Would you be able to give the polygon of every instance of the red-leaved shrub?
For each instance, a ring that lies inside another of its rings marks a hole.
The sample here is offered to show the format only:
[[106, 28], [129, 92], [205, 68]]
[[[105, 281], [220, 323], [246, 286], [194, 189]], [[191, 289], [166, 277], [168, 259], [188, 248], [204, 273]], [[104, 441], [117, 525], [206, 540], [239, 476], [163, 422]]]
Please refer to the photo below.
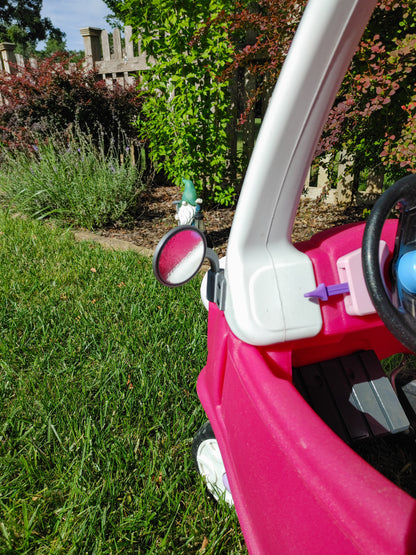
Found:
[[75, 125], [79, 131], [87, 133], [92, 137], [104, 134], [106, 141], [116, 140], [121, 136], [130, 143], [137, 141], [137, 129], [135, 123], [140, 112], [142, 102], [139, 98], [135, 86], [124, 88], [116, 83], [110, 89], [103, 80], [98, 80], [97, 72], [84, 70], [81, 63], [72, 63], [68, 54], [56, 53], [52, 57], [38, 62], [36, 68], [27, 63], [24, 68], [15, 68], [16, 72], [12, 74], [0, 73], [0, 96], [2, 100], [0, 107], [0, 142], [5, 146], [30, 148], [34, 137], [39, 139], [46, 138], [67, 132]]

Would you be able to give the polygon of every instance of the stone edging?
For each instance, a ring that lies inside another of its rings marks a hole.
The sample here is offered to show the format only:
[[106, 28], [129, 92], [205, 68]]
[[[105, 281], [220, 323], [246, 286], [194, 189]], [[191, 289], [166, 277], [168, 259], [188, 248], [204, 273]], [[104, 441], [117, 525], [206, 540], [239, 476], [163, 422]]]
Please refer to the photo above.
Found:
[[89, 231], [75, 231], [74, 236], [75, 240], [79, 242], [84, 241], [90, 241], [98, 243], [104, 248], [113, 250], [122, 251], [134, 251], [143, 256], [147, 256], [149, 257], [153, 256], [153, 250], [143, 247], [138, 246], [130, 242], [114, 238], [101, 236]]
[[[154, 250], [136, 245], [128, 241], [107, 237], [101, 236], [89, 231], [81, 230], [83, 231], [75, 231], [73, 235], [75, 240], [79, 242], [86, 241], [96, 242], [106, 249], [120, 251], [133, 251], [142, 256], [153, 257]], [[209, 270], [210, 266], [206, 260], [200, 268], [200, 274], [204, 274]]]

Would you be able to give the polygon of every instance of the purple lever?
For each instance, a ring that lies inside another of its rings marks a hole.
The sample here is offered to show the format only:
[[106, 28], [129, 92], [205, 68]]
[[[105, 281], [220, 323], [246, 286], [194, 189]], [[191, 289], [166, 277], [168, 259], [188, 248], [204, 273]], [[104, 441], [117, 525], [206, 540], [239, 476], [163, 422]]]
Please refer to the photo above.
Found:
[[310, 292], [304, 294], [304, 297], [309, 297], [318, 298], [323, 301], [327, 301], [330, 295], [331, 296], [350, 292], [348, 283], [343, 283], [332, 285], [327, 286], [323, 283], [320, 283], [316, 289]]

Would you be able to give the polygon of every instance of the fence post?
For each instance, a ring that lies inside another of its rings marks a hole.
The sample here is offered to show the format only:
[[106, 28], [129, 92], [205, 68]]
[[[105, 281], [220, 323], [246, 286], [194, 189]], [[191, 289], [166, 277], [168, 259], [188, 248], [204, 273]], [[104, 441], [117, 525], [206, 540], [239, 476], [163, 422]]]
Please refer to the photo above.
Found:
[[93, 27], [87, 27], [79, 29], [83, 38], [84, 44], [85, 59], [86, 67], [93, 68], [95, 67], [95, 63], [101, 59], [101, 49], [100, 38], [102, 29]]
[[347, 154], [345, 151], [341, 151], [340, 156], [338, 167], [338, 172], [337, 189], [336, 193], [337, 197], [337, 201], [340, 203], [350, 203], [352, 199], [352, 183], [354, 178], [353, 175], [354, 160], [352, 156]]
[[16, 67], [13, 67], [12, 64], [16, 64], [16, 59], [14, 49], [15, 51], [15, 44], [8, 42], [2, 42], [0, 45], [0, 52], [3, 70], [7, 73], [10, 74], [16, 73]]
[[127, 58], [127, 59], [132, 58], [133, 58], [135, 54], [134, 51], [134, 45], [132, 39], [132, 26], [129, 25], [124, 28], [125, 46], [125, 54]]
[[306, 176], [303, 190], [303, 194], [306, 198], [310, 186], [311, 174], [311, 170], [309, 169]]
[[381, 195], [383, 191], [384, 179], [384, 167], [380, 167], [371, 171], [368, 177], [367, 182], [367, 186], [366, 193], [376, 195]]
[[325, 155], [323, 158], [323, 163], [324, 165], [319, 166], [317, 182], [317, 187], [321, 189], [326, 188], [330, 186], [330, 182], [328, 172], [326, 166], [330, 161], [330, 155]]

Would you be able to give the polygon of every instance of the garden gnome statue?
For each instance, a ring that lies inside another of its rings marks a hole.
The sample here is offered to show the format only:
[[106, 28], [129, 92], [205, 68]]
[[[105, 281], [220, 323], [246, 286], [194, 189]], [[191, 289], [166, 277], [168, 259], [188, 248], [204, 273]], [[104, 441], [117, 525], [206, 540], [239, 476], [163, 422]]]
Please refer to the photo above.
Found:
[[184, 189], [181, 201], [179, 206], [177, 206], [177, 213], [175, 214], [175, 218], [178, 222], [179, 225], [194, 225], [195, 213], [201, 210], [202, 199], [198, 198], [196, 192], [194, 185], [192, 181], [188, 179], [182, 178], [182, 181], [184, 185]]

